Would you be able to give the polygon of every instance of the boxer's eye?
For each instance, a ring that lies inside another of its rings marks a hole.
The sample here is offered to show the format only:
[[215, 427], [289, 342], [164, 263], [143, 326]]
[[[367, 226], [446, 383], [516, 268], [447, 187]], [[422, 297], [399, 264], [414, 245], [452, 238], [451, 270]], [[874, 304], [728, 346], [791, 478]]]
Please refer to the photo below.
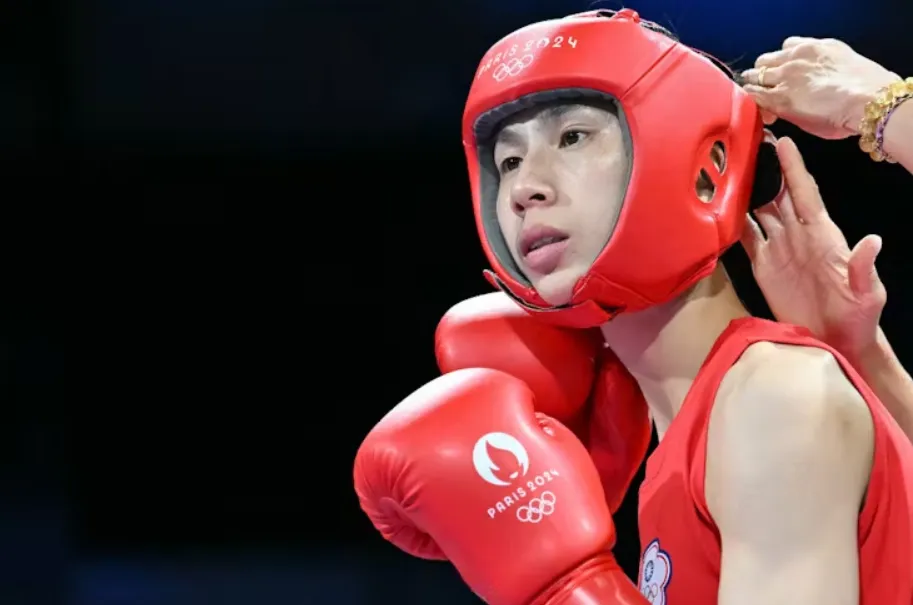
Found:
[[510, 157], [503, 160], [500, 164], [500, 172], [503, 174], [514, 170], [519, 167], [520, 163], [520, 158], [516, 157]]
[[587, 136], [583, 131], [571, 130], [562, 133], [560, 141], [560, 147], [566, 147], [574, 145], [582, 141]]

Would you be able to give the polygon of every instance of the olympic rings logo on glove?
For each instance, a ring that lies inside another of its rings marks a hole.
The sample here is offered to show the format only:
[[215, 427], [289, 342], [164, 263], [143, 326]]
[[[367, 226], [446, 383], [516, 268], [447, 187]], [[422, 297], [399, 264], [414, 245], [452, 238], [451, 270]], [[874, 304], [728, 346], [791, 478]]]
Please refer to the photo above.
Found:
[[517, 509], [516, 516], [520, 522], [537, 524], [555, 511], [556, 496], [551, 491], [546, 491], [538, 498], [533, 498], [528, 504]]
[[501, 82], [506, 78], [516, 76], [533, 62], [534, 58], [530, 53], [520, 58], [512, 58], [508, 61], [500, 64], [491, 75], [496, 81]]

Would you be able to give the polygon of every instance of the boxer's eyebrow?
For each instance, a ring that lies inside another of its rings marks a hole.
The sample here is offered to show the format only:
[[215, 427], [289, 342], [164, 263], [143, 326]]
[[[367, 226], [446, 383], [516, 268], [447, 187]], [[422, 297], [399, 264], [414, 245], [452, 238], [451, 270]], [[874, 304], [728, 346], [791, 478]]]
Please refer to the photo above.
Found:
[[523, 138], [520, 134], [513, 130], [512, 131], [509, 126], [502, 129], [498, 134], [495, 141], [496, 144], [518, 146], [522, 145]]
[[[558, 122], [567, 115], [580, 111], [585, 111], [589, 106], [577, 104], [561, 104], [544, 108], [539, 114], [535, 116], [535, 120], [542, 122]], [[512, 129], [512, 126], [503, 127], [495, 138], [495, 143], [507, 145], [518, 146], [523, 144], [523, 136]]]
[[585, 106], [573, 104], [561, 104], [563, 105], [558, 105], [547, 108], [543, 113], [543, 118], [547, 120], [558, 121], [568, 114], [584, 108]]

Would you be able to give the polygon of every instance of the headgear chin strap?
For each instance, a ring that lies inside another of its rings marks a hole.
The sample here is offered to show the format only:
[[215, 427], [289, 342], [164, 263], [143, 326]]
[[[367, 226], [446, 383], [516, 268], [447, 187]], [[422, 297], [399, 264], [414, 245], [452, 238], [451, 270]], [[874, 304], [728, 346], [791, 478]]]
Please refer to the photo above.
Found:
[[[672, 300], [714, 270], [721, 254], [739, 239], [753, 191], [758, 154], [764, 135], [760, 113], [753, 100], [707, 57], [642, 24], [638, 14], [628, 9], [613, 13], [596, 11], [530, 25], [507, 36], [488, 50], [476, 74], [465, 109], [462, 130], [478, 230], [493, 272], [485, 272], [490, 281], [530, 312], [561, 325], [594, 328], [620, 313], [634, 311]], [[592, 100], [614, 104], [632, 154], [629, 180], [618, 219], [610, 239], [586, 275], [575, 284], [570, 304], [552, 308], [540, 297], [514, 261], [499, 226], [496, 209], [499, 176], [492, 155], [493, 138], [502, 122], [518, 112], [550, 101], [584, 102]], [[711, 201], [701, 201], [696, 185], [702, 173], [714, 191]], [[711, 159], [715, 144], [725, 150], [725, 161], [719, 169]]]

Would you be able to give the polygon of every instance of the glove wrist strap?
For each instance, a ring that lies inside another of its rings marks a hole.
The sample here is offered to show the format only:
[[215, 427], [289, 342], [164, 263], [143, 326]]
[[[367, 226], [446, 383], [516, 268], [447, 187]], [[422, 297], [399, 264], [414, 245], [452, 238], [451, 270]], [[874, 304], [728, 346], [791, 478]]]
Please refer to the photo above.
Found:
[[529, 605], [590, 605], [597, 603], [608, 605], [644, 605], [647, 601], [621, 569], [611, 553], [604, 553], [589, 560], [563, 576], [532, 601]]

